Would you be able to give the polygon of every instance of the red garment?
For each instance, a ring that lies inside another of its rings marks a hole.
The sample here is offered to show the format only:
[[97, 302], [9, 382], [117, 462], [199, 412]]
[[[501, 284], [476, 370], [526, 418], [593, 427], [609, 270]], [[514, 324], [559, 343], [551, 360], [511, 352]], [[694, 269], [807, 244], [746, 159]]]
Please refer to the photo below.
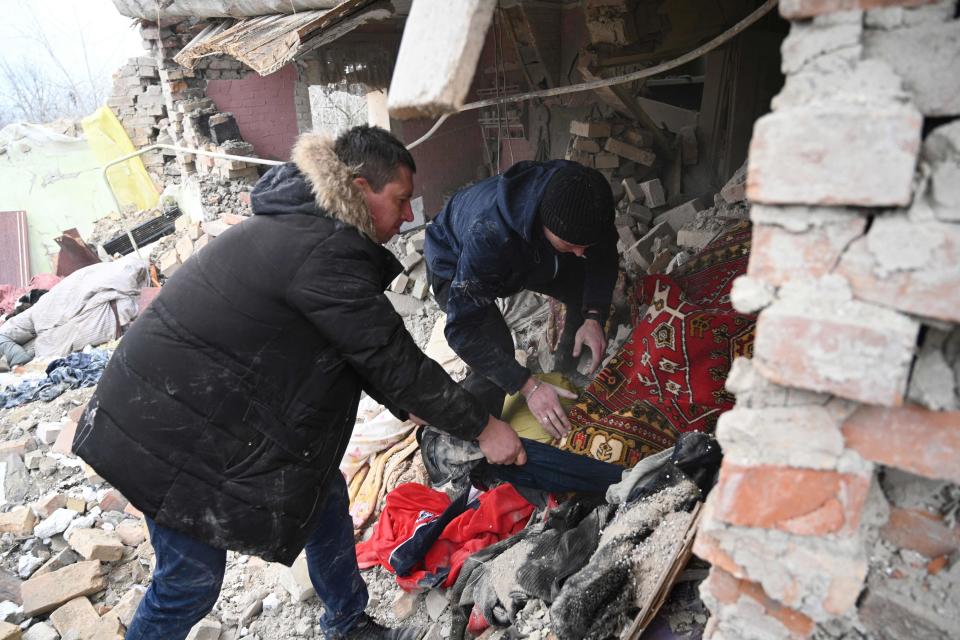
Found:
[[[479, 496], [477, 508], [469, 508], [450, 522], [426, 554], [421, 564], [407, 576], [397, 577], [398, 584], [408, 592], [433, 583], [432, 579], [445, 575], [442, 585], [449, 588], [456, 580], [463, 563], [470, 555], [523, 529], [534, 509], [511, 485], [502, 485]], [[397, 487], [387, 495], [385, 506], [371, 538], [356, 545], [358, 560], [361, 569], [380, 564], [392, 572], [390, 556], [396, 547], [410, 539], [418, 526], [436, 519], [452, 503], [445, 494], [415, 483], [406, 483]]]
[[35, 276], [31, 279], [27, 286], [23, 288], [5, 284], [0, 284], [0, 314], [7, 314], [11, 312], [16, 305], [18, 299], [30, 291], [36, 289], [50, 289], [59, 282], [62, 278], [53, 274], [43, 273]]

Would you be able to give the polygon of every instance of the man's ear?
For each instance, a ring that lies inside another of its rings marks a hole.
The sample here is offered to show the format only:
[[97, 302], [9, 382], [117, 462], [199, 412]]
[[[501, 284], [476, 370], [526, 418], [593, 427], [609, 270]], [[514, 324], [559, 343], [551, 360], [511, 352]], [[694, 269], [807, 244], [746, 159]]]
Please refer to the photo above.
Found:
[[373, 191], [370, 184], [367, 179], [361, 176], [357, 176], [351, 181], [365, 194]]

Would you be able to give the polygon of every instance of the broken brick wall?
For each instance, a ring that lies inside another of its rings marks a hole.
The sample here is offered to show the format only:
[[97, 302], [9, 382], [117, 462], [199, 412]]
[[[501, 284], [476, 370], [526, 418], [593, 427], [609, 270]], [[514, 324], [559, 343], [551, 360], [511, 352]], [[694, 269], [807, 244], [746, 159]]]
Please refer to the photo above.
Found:
[[244, 140], [252, 144], [260, 157], [286, 161], [299, 132], [295, 99], [295, 89], [297, 81], [296, 66], [289, 64], [264, 78], [253, 72], [238, 80], [212, 80], [207, 83], [206, 95], [211, 98], [221, 112], [228, 112], [233, 114]]
[[748, 274], [735, 283], [732, 298], [738, 311], [759, 312], [754, 359], [736, 361], [726, 386], [737, 395], [736, 408], [721, 417], [716, 434], [726, 453], [719, 481], [709, 500], [694, 551], [714, 565], [701, 591], [713, 614], [707, 633], [711, 638], [949, 638], [960, 625], [960, 535], [956, 521], [960, 465], [960, 119], [960, 25], [956, 0], [782, 0], [779, 12], [793, 24], [782, 47], [785, 87], [773, 102], [773, 112], [757, 121], [750, 149], [747, 190], [755, 230]]

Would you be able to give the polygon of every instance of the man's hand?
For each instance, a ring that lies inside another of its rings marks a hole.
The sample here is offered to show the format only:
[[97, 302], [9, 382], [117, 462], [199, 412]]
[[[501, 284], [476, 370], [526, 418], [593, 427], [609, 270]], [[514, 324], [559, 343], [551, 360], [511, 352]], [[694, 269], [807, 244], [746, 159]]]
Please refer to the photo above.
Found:
[[538, 421], [549, 434], [556, 438], [561, 438], [570, 431], [570, 424], [565, 411], [560, 402], [560, 397], [571, 399], [576, 398], [576, 394], [531, 376], [523, 386], [521, 390], [526, 399], [528, 407]]
[[509, 464], [524, 465], [527, 461], [526, 453], [520, 440], [513, 428], [507, 423], [494, 417], [490, 416], [486, 426], [476, 440], [487, 461], [492, 464]]
[[575, 359], [579, 358], [584, 344], [591, 349], [591, 359], [589, 376], [591, 377], [595, 374], [601, 363], [606, 350], [607, 343], [600, 322], [594, 319], [587, 319], [583, 323], [575, 335], [574, 347], [572, 354]]

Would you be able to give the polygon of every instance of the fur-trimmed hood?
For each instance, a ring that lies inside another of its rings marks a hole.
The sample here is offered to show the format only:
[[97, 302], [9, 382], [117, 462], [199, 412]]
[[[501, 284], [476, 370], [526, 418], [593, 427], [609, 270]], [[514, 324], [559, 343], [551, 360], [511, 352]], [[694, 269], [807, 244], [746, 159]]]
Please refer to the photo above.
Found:
[[353, 182], [357, 170], [343, 163], [334, 152], [334, 139], [324, 134], [310, 132], [301, 135], [294, 147], [291, 156], [292, 162], [271, 168], [256, 184], [251, 194], [251, 205], [254, 213], [258, 215], [302, 214], [317, 215], [326, 215], [358, 229], [362, 234], [375, 241], [376, 236], [371, 215], [361, 192]]

